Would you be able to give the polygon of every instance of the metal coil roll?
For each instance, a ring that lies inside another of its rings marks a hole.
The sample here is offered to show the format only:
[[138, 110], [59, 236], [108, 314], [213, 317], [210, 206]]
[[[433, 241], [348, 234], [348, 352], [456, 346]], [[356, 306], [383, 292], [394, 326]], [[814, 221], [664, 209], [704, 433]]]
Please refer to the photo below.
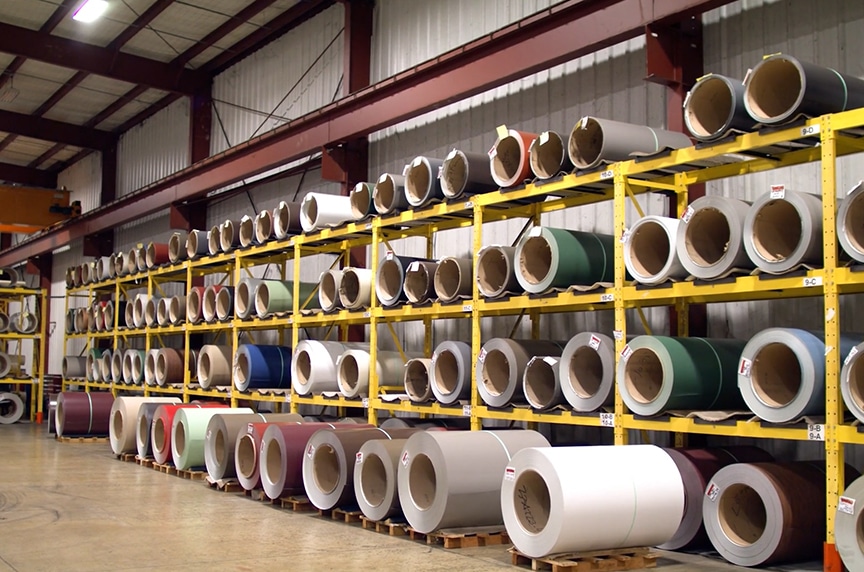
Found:
[[213, 387], [232, 385], [232, 366], [231, 359], [232, 347], [228, 346], [212, 345], [208, 344], [201, 347], [197, 362], [196, 373], [198, 382], [203, 390]]
[[0, 395], [0, 425], [8, 425], [16, 423], [24, 417], [26, 410], [24, 402], [18, 394], [10, 392], [2, 392]]
[[563, 396], [576, 412], [592, 412], [614, 403], [615, 371], [615, 343], [611, 338], [598, 332], [583, 332], [570, 339], [563, 349], [559, 363], [559, 376]]
[[219, 250], [224, 253], [227, 253], [240, 246], [240, 232], [241, 222], [238, 220], [229, 220], [231, 219], [225, 221], [219, 226], [218, 239]]
[[356, 465], [353, 472], [355, 499], [360, 509], [367, 518], [376, 521], [382, 521], [401, 512], [397, 490], [397, 472], [403, 448], [408, 439], [379, 440], [367, 440], [360, 448], [356, 456]]
[[263, 423], [249, 422], [245, 429], [241, 428], [237, 435], [234, 454], [235, 466], [235, 472], [239, 482], [245, 490], [252, 490], [261, 487], [260, 472], [261, 443], [263, 435], [268, 427], [275, 425], [299, 425], [302, 421], [286, 421], [284, 422], [267, 422]]
[[209, 423], [213, 416], [217, 414], [225, 416], [232, 415], [247, 415], [254, 412], [249, 408], [204, 408], [202, 409], [180, 409], [173, 418], [171, 429], [171, 457], [176, 468], [182, 470], [205, 466], [205, 454], [206, 434]]
[[521, 293], [523, 289], [517, 277], [515, 263], [516, 247], [494, 245], [485, 247], [477, 254], [477, 284], [479, 292], [485, 297], [494, 298], [502, 295], [507, 292]]
[[301, 207], [301, 203], [280, 201], [273, 213], [273, 222], [275, 238], [279, 240], [285, 239], [287, 236], [299, 234], [303, 231], [300, 217]]
[[155, 378], [158, 386], [163, 387], [169, 384], [179, 383], [183, 383], [184, 379], [185, 366], [184, 361], [184, 351], [172, 348], [163, 348], [158, 351], [156, 362]]
[[456, 301], [461, 298], [469, 298], [472, 294], [472, 284], [473, 276], [472, 262], [470, 258], [445, 257], [439, 261], [434, 276], [434, 292], [441, 302], [447, 303]]
[[149, 442], [153, 457], [158, 464], [164, 464], [172, 458], [172, 430], [175, 417], [180, 409], [198, 409], [205, 408], [228, 409], [227, 405], [219, 403], [204, 403], [200, 404], [160, 404], [155, 410], [152, 417], [152, 423], [149, 428], [150, 432]]
[[373, 190], [373, 204], [378, 214], [383, 216], [401, 212], [409, 208], [409, 204], [404, 190], [405, 182], [405, 177], [401, 175], [387, 173], [380, 175]]
[[432, 387], [430, 380], [431, 359], [425, 358], [413, 358], [406, 363], [403, 369], [403, 385], [406, 393], [411, 401], [415, 403], [423, 403], [431, 400], [433, 396]]
[[291, 386], [292, 358], [292, 348], [275, 345], [262, 345], [242, 344], [238, 348], [234, 357], [233, 370], [233, 377], [234, 387], [239, 391], [246, 391], [250, 389], [269, 388], [287, 388]]
[[69, 355], [63, 357], [62, 366], [62, 375], [64, 379], [80, 379], [86, 377], [87, 367], [87, 358], [79, 356], [67, 356]]
[[704, 196], [691, 203], [685, 211], [677, 228], [676, 248], [679, 261], [689, 274], [699, 279], [708, 280], [722, 277], [734, 269], [752, 269], [754, 266], [744, 247], [744, 224], [751, 205], [747, 202], [725, 197]]
[[248, 215], [244, 215], [239, 222], [238, 236], [239, 240], [239, 245], [241, 248], [245, 248], [251, 245], [255, 240], [255, 219]]
[[205, 438], [205, 464], [209, 477], [214, 480], [236, 477], [235, 456], [235, 448], [238, 437], [246, 432], [250, 423], [293, 422], [303, 422], [302, 416], [293, 413], [277, 414], [238, 414], [223, 416], [217, 413], [208, 422]]
[[434, 279], [438, 266], [438, 261], [413, 261], [406, 267], [404, 275], [403, 290], [408, 302], [412, 304], [420, 304], [425, 303], [434, 297], [435, 293], [434, 284]]
[[255, 311], [255, 291], [256, 287], [265, 281], [254, 278], [242, 278], [237, 284], [233, 297], [234, 303], [234, 316], [240, 319], [246, 319], [251, 317]]
[[701, 141], [712, 141], [722, 138], [735, 131], [751, 131], [755, 126], [754, 121], [747, 112], [744, 100], [745, 87], [742, 81], [717, 74], [710, 73], [698, 79], [685, 98], [684, 111], [684, 119], [685, 125], [692, 136]]
[[[272, 315], [279, 315], [293, 311], [294, 305], [294, 281], [263, 280], [255, 284], [251, 303], [258, 317], [261, 318]], [[320, 307], [316, 293], [319, 284], [300, 282], [299, 287], [299, 298], [298, 302], [300, 309], [308, 309]], [[238, 303], [235, 299], [235, 312], [237, 312]]]
[[294, 391], [301, 395], [318, 394], [325, 391], [338, 391], [337, 373], [336, 362], [341, 354], [350, 349], [361, 349], [369, 351], [369, 343], [347, 342], [325, 342], [313, 340], [302, 340], [295, 346], [291, 362], [291, 383]]
[[530, 160], [529, 151], [531, 143], [537, 138], [537, 134], [519, 131], [507, 128], [505, 133], [500, 133], [489, 154], [489, 166], [493, 180], [502, 188], [514, 187], [521, 184], [529, 178], [530, 168]]
[[325, 228], [338, 226], [353, 219], [350, 197], [312, 192], [305, 195], [301, 204], [300, 213], [300, 221], [304, 232], [311, 233]]
[[398, 256], [389, 253], [379, 263], [375, 277], [375, 292], [380, 303], [384, 306], [395, 306], [408, 300], [404, 287], [407, 270], [412, 263], [421, 261], [428, 262], [435, 262], [414, 257]]
[[107, 435], [109, 431], [110, 412], [115, 397], [109, 392], [61, 392], [58, 396], [57, 407], [55, 411], [55, 425], [58, 436], [77, 435]]
[[262, 245], [269, 241], [275, 237], [274, 233], [273, 216], [272, 212], [265, 209], [257, 214], [254, 219], [253, 226], [253, 234], [255, 244]]
[[[525, 430], [506, 431], [480, 431], [466, 432], [454, 431], [418, 432], [411, 436], [405, 444], [398, 469], [397, 486], [401, 507], [407, 521], [415, 530], [426, 533], [443, 528], [494, 525], [503, 523], [501, 496], [502, 476], [514, 455], [527, 447], [548, 447], [550, 443], [538, 432]], [[470, 468], [483, 467], [482, 471]]]
[[341, 282], [343, 275], [343, 270], [337, 269], [331, 269], [322, 273], [319, 279], [318, 288], [318, 301], [320, 306], [326, 313], [337, 309], [343, 306], [339, 295]]
[[350, 202], [352, 213], [352, 220], [358, 221], [364, 219], [370, 215], [375, 214], [375, 210], [372, 198], [375, 184], [366, 182], [359, 182], [354, 185], [349, 194]]
[[188, 235], [186, 232], [181, 231], [173, 232], [169, 239], [168, 246], [168, 261], [172, 264], [185, 260], [188, 256], [186, 248], [186, 243]]
[[630, 160], [635, 156], [652, 155], [668, 149], [686, 148], [692, 145], [690, 139], [683, 133], [657, 129], [642, 125], [637, 125], [587, 116], [581, 119], [571, 131], [568, 143], [568, 151], [571, 162], [580, 170], [593, 169], [605, 163]]
[[[349, 349], [337, 358], [336, 367], [339, 390], [346, 398], [368, 397], [371, 365], [371, 358], [369, 350]], [[376, 355], [376, 370], [379, 388], [390, 387], [401, 387], [404, 375], [405, 359], [422, 356], [422, 353], [410, 352], [401, 353], [397, 351], [389, 351], [377, 350]]]
[[614, 281], [614, 238], [610, 235], [602, 235], [570, 230], [545, 227], [534, 227], [521, 238], [514, 254], [516, 277], [522, 289], [530, 293], [542, 293], [551, 288], [564, 288], [574, 285], [590, 286], [597, 283]]
[[544, 131], [532, 142], [529, 148], [529, 162], [531, 170], [535, 177], [542, 180], [553, 178], [563, 172], [570, 172], [574, 168], [568, 153], [568, 144], [561, 135], [553, 131]]
[[339, 284], [338, 294], [341, 305], [348, 309], [359, 309], [371, 305], [373, 271], [370, 269], [345, 267], [342, 272], [342, 277]]
[[494, 338], [483, 344], [475, 366], [475, 375], [478, 391], [485, 404], [494, 407], [503, 407], [512, 402], [525, 402], [525, 396], [520, 391], [525, 369], [531, 358], [537, 355], [559, 357], [566, 342], [534, 340], [513, 340], [505, 338]]
[[408, 203], [414, 208], [420, 208], [444, 200], [445, 196], [442, 189], [439, 176], [444, 161], [441, 159], [419, 156], [413, 159], [406, 167], [405, 176], [405, 193]]
[[656, 216], [645, 216], [638, 220], [632, 227], [627, 235], [624, 246], [624, 260], [627, 271], [638, 283], [649, 285], [657, 285], [671, 279], [676, 280], [686, 278], [688, 274], [679, 258], [677, 246], [679, 219]]
[[428, 372], [431, 391], [437, 401], [443, 404], [452, 404], [460, 400], [469, 399], [471, 390], [472, 353], [470, 344], [457, 341], [445, 341], [437, 346], [431, 358]]
[[173, 397], [139, 397], [122, 396], [115, 398], [110, 411], [109, 437], [112, 450], [116, 455], [136, 451], [136, 435], [139, 412], [142, 405], [146, 403], [151, 404], [175, 404], [180, 403], [180, 399]]

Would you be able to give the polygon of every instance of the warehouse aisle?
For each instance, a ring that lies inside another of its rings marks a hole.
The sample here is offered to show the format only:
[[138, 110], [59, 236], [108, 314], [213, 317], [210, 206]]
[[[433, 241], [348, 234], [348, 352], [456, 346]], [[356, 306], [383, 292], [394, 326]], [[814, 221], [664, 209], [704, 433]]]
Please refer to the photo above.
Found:
[[[190, 481], [115, 460], [107, 444], [60, 444], [45, 434], [45, 427], [21, 424], [0, 428], [0, 572], [143, 570], [226, 570], [237, 571], [272, 570], [309, 571], [338, 570], [485, 571], [511, 569], [508, 553], [501, 547], [457, 550], [445, 550], [329, 521], [307, 514], [292, 513], [236, 495], [214, 492], [199, 481]], [[660, 560], [658, 569], [666, 572], [746, 570], [711, 560], [676, 554]]]

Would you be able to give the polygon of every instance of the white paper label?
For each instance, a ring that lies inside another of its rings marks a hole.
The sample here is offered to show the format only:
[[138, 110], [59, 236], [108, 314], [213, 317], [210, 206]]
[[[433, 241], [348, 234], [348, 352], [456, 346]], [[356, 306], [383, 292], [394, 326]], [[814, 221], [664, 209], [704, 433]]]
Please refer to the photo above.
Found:
[[478, 356], [478, 362], [483, 363], [487, 354], [487, 353], [485, 348], [481, 348], [481, 349]]
[[624, 337], [623, 331], [621, 330], [613, 330], [613, 338], [616, 340], [622, 340]]
[[443, 175], [443, 163], [442, 165], [438, 167], [436, 179], [441, 179]]
[[364, 409], [368, 409], [369, 407], [369, 399], [368, 397], [364, 397], [363, 399], [362, 397], [362, 405]]
[[551, 366], [555, 366], [558, 363], [559, 359], [551, 356], [547, 356], [543, 358], [544, 362]]
[[357, 452], [356, 455], [356, 464], [362, 464], [363, 460], [363, 452]]
[[850, 362], [854, 355], [856, 355], [858, 352], [857, 346], [852, 348], [847, 356], [844, 361], [844, 365], [846, 365]]
[[404, 451], [401, 458], [401, 462], [403, 466], [407, 467], [409, 460], [409, 455], [408, 451]]
[[613, 302], [614, 300], [614, 294], [610, 293], [605, 293], [600, 295], [600, 302]]
[[825, 441], [825, 428], [823, 424], [808, 424], [808, 440], [815, 441]]
[[419, 167], [422, 163], [422, 158], [418, 156], [413, 160], [412, 165], [414, 167]]
[[608, 413], [604, 412], [599, 414], [600, 420], [600, 425], [606, 427], [614, 427], [615, 423], [615, 413]]
[[509, 466], [505, 468], [504, 479], [506, 481], [510, 481], [515, 480], [515, 476], [516, 472], [515, 468]]
[[382, 183], [386, 182], [388, 176], [386, 173], [379, 176], [378, 181], [380, 183]]
[[595, 351], [599, 349], [602, 340], [598, 337], [592, 334], [589, 341], [589, 347], [590, 347], [595, 350]]
[[411, 166], [410, 164], [406, 164], [403, 168], [402, 175], [403, 177], [407, 175], [409, 171]]
[[490, 159], [494, 158], [497, 154], [496, 148], [497, 142], [495, 146], [494, 144], [487, 153], [490, 158]]
[[549, 140], [549, 131], [545, 131], [540, 134], [539, 141], [540, 145], [542, 145], [548, 142]]
[[633, 352], [632, 347], [631, 349], [628, 343], [623, 349], [621, 352], [621, 358], [626, 361], [631, 356]]
[[314, 455], [315, 447], [313, 444], [309, 444], [307, 448], [306, 454], [310, 459]]
[[838, 511], [851, 515], [854, 515], [855, 499], [850, 497], [841, 496], [838, 501]]
[[285, 403], [291, 403], [292, 399], [291, 393], [286, 393], [284, 400]]
[[715, 483], [711, 482], [706, 490], [706, 495], [712, 502], [716, 500], [720, 493], [720, 489]]
[[457, 149], [454, 148], [449, 152], [445, 158], [447, 160], [451, 160], [456, 157], [457, 153]]
[[693, 206], [688, 206], [683, 213], [681, 217], [682, 222], [686, 224], [690, 222], [695, 211], [692, 207]]
[[814, 124], [816, 125], [806, 126], [801, 128], [801, 136], [809, 136], [819, 134], [821, 129], [819, 124]]
[[253, 425], [252, 423], [249, 423], [247, 427], [247, 433], [249, 434], [253, 433], [254, 430]]
[[739, 364], [738, 374], [748, 378], [750, 377], [752, 365], [752, 361], [746, 358], [741, 357]]
[[420, 270], [420, 266], [419, 261], [414, 261], [409, 264], [408, 269], [409, 272], [416, 272]]
[[462, 309], [463, 312], [469, 312], [473, 311], [473, 304], [463, 304]]
[[586, 129], [589, 117], [584, 115], [579, 124], [581, 130], [582, 129]]
[[629, 238], [630, 234], [630, 230], [629, 229], [625, 229], [622, 233], [620, 240], [621, 243], [626, 243]]
[[468, 417], [472, 416], [471, 415], [471, 405], [464, 405], [462, 409], [462, 412], [463, 416]]
[[474, 205], [473, 201], [466, 201], [464, 205], [464, 208], [467, 209], [473, 209]]
[[801, 284], [805, 287], [817, 287], [823, 285], [822, 276], [814, 276], [812, 277], [804, 277]]
[[528, 235], [530, 237], [538, 237], [542, 236], [542, 227], [538, 226], [535, 226], [530, 229], [529, 228]]
[[770, 190], [770, 199], [783, 199], [785, 196], [785, 185], [771, 185]]
[[385, 259], [388, 260], [393, 260], [395, 255], [393, 251], [387, 251], [385, 255]]
[[602, 180], [606, 180], [614, 178], [614, 171], [610, 169], [609, 170], [605, 170], [600, 173], [600, 179]]
[[365, 311], [363, 314], [363, 318], [370, 318], [371, 316], [371, 312], [369, 311]]

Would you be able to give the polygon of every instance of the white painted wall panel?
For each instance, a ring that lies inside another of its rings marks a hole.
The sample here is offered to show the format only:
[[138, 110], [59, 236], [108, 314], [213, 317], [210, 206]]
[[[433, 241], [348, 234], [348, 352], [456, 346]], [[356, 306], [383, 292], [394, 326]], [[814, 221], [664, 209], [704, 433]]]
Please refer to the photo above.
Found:
[[122, 196], [161, 179], [184, 168], [189, 165], [189, 98], [182, 98], [139, 125], [131, 129], [121, 137], [118, 147], [118, 171], [117, 194]]
[[71, 201], [81, 200], [82, 212], [87, 212], [99, 206], [102, 182], [101, 161], [101, 153], [92, 153], [69, 167], [58, 174], [58, 186], [67, 188], [72, 191]]

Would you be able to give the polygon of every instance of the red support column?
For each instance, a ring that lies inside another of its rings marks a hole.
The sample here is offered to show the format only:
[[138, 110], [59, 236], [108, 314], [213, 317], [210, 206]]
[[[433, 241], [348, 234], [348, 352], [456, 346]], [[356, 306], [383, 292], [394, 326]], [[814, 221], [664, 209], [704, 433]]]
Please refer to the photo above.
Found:
[[190, 130], [190, 163], [193, 164], [210, 157], [210, 146], [212, 122], [212, 101], [211, 90], [191, 96]]
[[[666, 86], [667, 110], [666, 128], [675, 131], [686, 132], [683, 117], [683, 103], [687, 92], [703, 73], [702, 29], [701, 16], [696, 16], [683, 21], [651, 24], [646, 29], [647, 80]], [[689, 309], [689, 320], [688, 336], [707, 336], [707, 307], [703, 304], [690, 304]], [[690, 185], [688, 192], [688, 203], [705, 195], [705, 184]], [[678, 316], [675, 307], [670, 307], [670, 335], [678, 335]], [[674, 200], [670, 200], [668, 216], [678, 218], [677, 205]]]

